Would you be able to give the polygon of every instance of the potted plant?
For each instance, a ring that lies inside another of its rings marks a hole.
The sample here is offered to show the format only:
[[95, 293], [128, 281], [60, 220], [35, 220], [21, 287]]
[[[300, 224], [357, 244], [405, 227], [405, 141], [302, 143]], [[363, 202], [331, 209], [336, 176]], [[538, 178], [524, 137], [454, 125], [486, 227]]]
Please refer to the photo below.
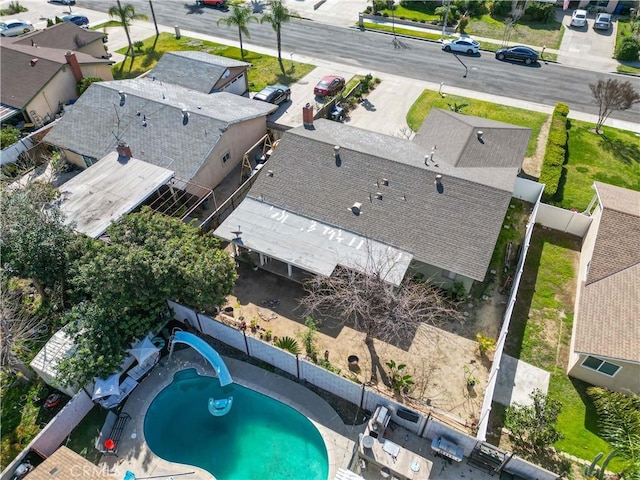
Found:
[[270, 342], [272, 338], [273, 335], [272, 330], [266, 330], [264, 334], [264, 339], [268, 342]]
[[252, 333], [256, 333], [256, 332], [258, 329], [258, 321], [257, 317], [254, 317], [251, 321], [250, 326]]

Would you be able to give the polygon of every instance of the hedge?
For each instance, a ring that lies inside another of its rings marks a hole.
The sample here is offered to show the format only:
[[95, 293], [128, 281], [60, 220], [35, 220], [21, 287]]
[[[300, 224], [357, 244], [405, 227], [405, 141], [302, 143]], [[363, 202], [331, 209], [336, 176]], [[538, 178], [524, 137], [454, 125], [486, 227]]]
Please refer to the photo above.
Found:
[[567, 118], [569, 111], [568, 105], [561, 103], [557, 103], [553, 113], [548, 139], [539, 182], [545, 184], [542, 200], [548, 203], [556, 194], [558, 189], [564, 163], [566, 158], [567, 134]]

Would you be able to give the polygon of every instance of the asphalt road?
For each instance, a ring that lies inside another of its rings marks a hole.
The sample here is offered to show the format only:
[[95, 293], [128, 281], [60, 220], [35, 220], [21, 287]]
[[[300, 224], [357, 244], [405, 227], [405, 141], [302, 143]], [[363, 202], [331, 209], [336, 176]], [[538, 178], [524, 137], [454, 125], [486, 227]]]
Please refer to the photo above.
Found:
[[[391, 36], [342, 27], [337, 27], [308, 20], [293, 19], [282, 28], [282, 56], [288, 59], [290, 52], [379, 72], [383, 72], [479, 91], [553, 106], [560, 101], [567, 103], [572, 110], [593, 114], [599, 113], [588, 85], [600, 79], [615, 78], [629, 79], [639, 91], [640, 80], [633, 77], [623, 77], [553, 64], [526, 66], [520, 63], [500, 62], [489, 52], [476, 57], [458, 56], [467, 67], [465, 79], [465, 69], [453, 54], [442, 52], [439, 44], [400, 37], [395, 47]], [[169, 26], [178, 25], [185, 29], [237, 41], [237, 29], [217, 26], [217, 20], [228, 14], [217, 9], [195, 6], [195, 2], [184, 3], [155, 0], [153, 4], [158, 23]], [[251, 23], [249, 27], [251, 38], [243, 40], [246, 49], [252, 44], [276, 48], [276, 34], [268, 24]], [[105, 12], [116, 2], [100, 0], [80, 0], [77, 6]], [[640, 121], [640, 105], [636, 104], [631, 110], [611, 113], [612, 118], [635, 122]], [[141, 13], [151, 15], [148, 1], [128, 0]]]

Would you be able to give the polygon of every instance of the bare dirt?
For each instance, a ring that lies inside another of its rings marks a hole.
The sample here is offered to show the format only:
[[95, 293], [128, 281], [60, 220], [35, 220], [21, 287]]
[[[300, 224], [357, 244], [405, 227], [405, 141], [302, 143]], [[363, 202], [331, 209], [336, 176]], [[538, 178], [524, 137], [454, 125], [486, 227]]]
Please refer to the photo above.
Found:
[[532, 178], [539, 179], [547, 143], [551, 122], [551, 116], [549, 116], [545, 123], [542, 126], [537, 141], [536, 151], [533, 156], [525, 158], [522, 167], [523, 172], [529, 177]]

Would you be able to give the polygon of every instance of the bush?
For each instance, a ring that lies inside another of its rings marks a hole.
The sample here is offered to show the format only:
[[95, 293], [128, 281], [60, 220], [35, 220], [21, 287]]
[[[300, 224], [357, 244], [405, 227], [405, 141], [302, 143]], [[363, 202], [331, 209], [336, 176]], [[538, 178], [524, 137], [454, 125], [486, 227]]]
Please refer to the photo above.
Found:
[[457, 1], [456, 4], [461, 11], [466, 11], [467, 15], [471, 17], [480, 17], [485, 14], [489, 12], [485, 1], [473, 0], [469, 0], [465, 1]]
[[569, 112], [569, 106], [563, 103], [558, 103], [554, 110], [541, 172], [539, 182], [545, 184], [545, 187], [542, 199], [546, 202], [550, 201], [557, 193], [562, 172], [563, 165], [566, 157], [567, 131], [567, 116]]
[[548, 23], [552, 22], [555, 18], [555, 5], [552, 3], [544, 3], [535, 1], [528, 4], [525, 10], [525, 15], [531, 20], [537, 22]]
[[468, 25], [470, 19], [468, 15], [463, 15], [460, 19], [458, 26], [458, 29], [459, 33], [465, 33], [465, 30]]
[[490, 7], [490, 12], [492, 16], [506, 17], [511, 14], [512, 8], [512, 0], [495, 0]]
[[4, 149], [9, 146], [12, 145], [18, 141], [20, 135], [20, 131], [16, 128], [12, 126], [8, 125], [3, 127], [0, 131], [0, 148]]
[[640, 49], [640, 42], [637, 38], [633, 37], [624, 37], [616, 49], [615, 54], [615, 59], [622, 61], [636, 61], [639, 59]]
[[92, 83], [96, 82], [100, 82], [104, 80], [98, 77], [85, 77], [79, 82], [77, 84], [76, 88], [78, 96], [82, 95], [89, 87]]
[[4, 16], [5, 15], [10, 15], [25, 12], [29, 11], [27, 10], [29, 9], [25, 7], [20, 4], [20, 3], [16, 1], [11, 1], [7, 9], [0, 10], [0, 14]]

